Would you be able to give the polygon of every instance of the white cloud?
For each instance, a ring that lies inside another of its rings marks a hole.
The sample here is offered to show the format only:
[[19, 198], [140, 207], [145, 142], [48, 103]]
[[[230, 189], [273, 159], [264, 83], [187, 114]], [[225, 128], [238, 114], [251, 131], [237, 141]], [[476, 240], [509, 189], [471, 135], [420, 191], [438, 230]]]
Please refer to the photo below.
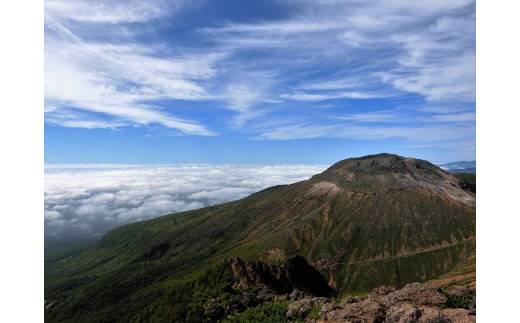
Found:
[[[410, 93], [419, 95], [431, 103], [456, 102], [475, 103], [475, 28], [474, 1], [299, 1], [284, 4], [289, 9], [282, 19], [257, 20], [247, 23], [226, 20], [195, 24], [191, 40], [155, 37], [153, 32], [174, 20], [179, 12], [191, 3], [184, 1], [148, 1], [144, 2], [106, 1], [50, 1], [45, 2], [45, 74], [46, 122], [67, 127], [100, 128], [116, 128], [125, 126], [158, 124], [184, 134], [201, 135], [215, 135], [215, 131], [204, 126], [207, 120], [190, 110], [189, 118], [179, 118], [176, 105], [184, 101], [211, 101], [217, 109], [229, 109], [233, 114], [229, 123], [232, 128], [245, 128], [247, 121], [274, 118], [293, 111], [281, 103], [289, 101], [318, 102], [335, 99], [350, 99], [399, 98]], [[146, 36], [151, 36], [146, 44], [138, 41]], [[254, 129], [254, 122], [248, 122], [248, 129]]]
[[415, 114], [408, 109], [403, 109], [387, 110], [359, 113], [354, 113], [336, 117], [333, 119], [364, 123], [405, 123], [403, 122], [411, 123], [415, 123], [419, 122], [424, 123], [439, 123], [458, 122], [473, 123], [476, 119], [476, 112], [449, 113], [454, 110], [458, 110], [451, 107], [449, 109], [445, 110], [441, 108], [437, 109], [437, 113], [425, 116], [423, 115]]
[[105, 204], [114, 202], [116, 199], [116, 194], [112, 193], [103, 192], [103, 193], [94, 194], [88, 198], [81, 201], [82, 204]]
[[[285, 20], [258, 22], [254, 24], [228, 23], [219, 28], [207, 28], [200, 30], [218, 40], [222, 49], [229, 51], [259, 50], [266, 49], [284, 54], [277, 57], [278, 63], [283, 64], [286, 70], [293, 71], [298, 75], [303, 71], [320, 74], [324, 62], [337, 67], [336, 72], [344, 75], [350, 82], [330, 81], [331, 74], [327, 72], [322, 80], [317, 75], [315, 84], [302, 84], [297, 90], [336, 90], [348, 88], [353, 91], [330, 93], [311, 93], [301, 92], [280, 94], [281, 98], [306, 101], [319, 101], [334, 98], [354, 98], [363, 99], [376, 97], [368, 91], [388, 84], [394, 88], [394, 95], [409, 92], [420, 94], [430, 101], [456, 100], [475, 102], [475, 69], [474, 65], [475, 39], [475, 29], [474, 0], [461, 1], [321, 1], [317, 2], [301, 1], [292, 8], [298, 13]], [[356, 66], [356, 60], [366, 62], [361, 69]], [[281, 56], [289, 58], [286, 62]]]
[[438, 143], [440, 146], [445, 140], [450, 142], [466, 140], [470, 138], [474, 137], [475, 129], [474, 125], [461, 125], [457, 127], [453, 127], [442, 125], [426, 125], [418, 127], [398, 126], [381, 126], [377, 127], [363, 126], [341, 123], [327, 125], [297, 124], [279, 127], [274, 130], [265, 132], [260, 135], [261, 139], [288, 140], [297, 139], [320, 138], [345, 138], [361, 140], [379, 140], [393, 138], [399, 138], [404, 139], [410, 142], [423, 144], [432, 143]]
[[285, 34], [292, 33], [313, 32], [324, 31], [334, 29], [340, 29], [345, 27], [342, 23], [327, 21], [300, 21], [296, 20], [294, 21], [281, 22], [257, 24], [245, 24], [241, 23], [235, 24], [228, 24], [222, 27], [216, 28], [204, 28], [202, 31], [213, 34], [232, 33], [250, 33], [273, 34]]
[[[383, 111], [379, 111], [360, 113], [354, 113], [347, 115], [339, 116], [334, 119], [341, 120], [360, 122], [380, 122], [389, 123], [402, 122], [404, 117], [398, 110], [387, 110]], [[408, 115], [407, 118], [411, 118]]]
[[[416, 72], [409, 74], [403, 74], [399, 72], [381, 73], [382, 80], [401, 90], [423, 94], [427, 100], [434, 101], [450, 100], [455, 101], [474, 102], [475, 98], [475, 81], [476, 59], [474, 52], [464, 54], [460, 57], [446, 59], [443, 64], [432, 65], [428, 65], [421, 68]], [[413, 65], [425, 63], [416, 62], [426, 59], [422, 53], [417, 52], [402, 61], [403, 65], [409, 64]]]
[[301, 89], [310, 90], [337, 90], [349, 88], [353, 88], [358, 87], [366, 83], [366, 81], [362, 82], [359, 78], [348, 77], [341, 79], [330, 80], [319, 82], [307, 82], [300, 86]]
[[184, 1], [177, 1], [173, 2], [169, 5], [164, 1], [119, 1], [115, 0], [107, 1], [97, 1], [95, 2], [83, 0], [66, 1], [56, 0], [45, 0], [45, 14], [50, 15], [65, 20], [69, 20], [78, 22], [101, 23], [112, 23], [110, 24], [124, 23], [143, 22], [169, 14], [171, 10], [179, 9]]
[[435, 122], [472, 122], [476, 121], [476, 113], [472, 112], [468, 112], [470, 113], [449, 114], [443, 115], [435, 115], [431, 116], [428, 120], [427, 118], [426, 121]]
[[44, 212], [44, 216], [47, 221], [47, 219], [52, 220], [58, 219], [62, 216], [61, 215], [58, 211], [54, 210], [47, 210]]
[[373, 93], [351, 92], [340, 92], [320, 94], [307, 93], [301, 92], [291, 94], [283, 94], [279, 96], [283, 98], [287, 99], [303, 101], [320, 101], [332, 99], [346, 98], [357, 99], [364, 99], [377, 98], [386, 97], [382, 94]]
[[45, 225], [46, 235], [59, 235], [71, 231], [90, 234], [103, 233], [116, 226], [131, 222], [227, 202], [244, 197], [267, 187], [280, 184], [287, 184], [306, 179], [324, 170], [327, 166], [309, 165], [254, 166], [246, 165], [156, 165], [152, 166], [136, 165], [85, 165], [45, 165]]
[[213, 54], [168, 57], [163, 55], [158, 48], [129, 43], [125, 44], [100, 41], [89, 41], [77, 35], [63, 24], [69, 21], [82, 22], [131, 22], [152, 19], [162, 12], [157, 3], [149, 4], [132, 4], [124, 2], [115, 2], [93, 5], [83, 1], [66, 2], [60, 1], [46, 3], [45, 76], [45, 105], [53, 108], [46, 108], [46, 121], [66, 127], [103, 128], [112, 128], [127, 125], [147, 125], [153, 123], [176, 129], [183, 133], [201, 135], [215, 134], [196, 121], [176, 118], [170, 108], [145, 103], [155, 100], [205, 100], [211, 97], [199, 83], [212, 77], [215, 72], [211, 66], [218, 56]]

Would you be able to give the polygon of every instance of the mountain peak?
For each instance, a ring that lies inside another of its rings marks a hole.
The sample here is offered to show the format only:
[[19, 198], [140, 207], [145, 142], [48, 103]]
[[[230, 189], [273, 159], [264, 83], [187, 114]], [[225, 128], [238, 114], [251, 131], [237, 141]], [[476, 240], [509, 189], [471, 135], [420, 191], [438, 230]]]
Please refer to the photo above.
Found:
[[465, 280], [474, 278], [475, 259], [475, 194], [464, 189], [457, 178], [426, 161], [389, 154], [378, 154], [343, 160], [308, 180], [265, 190], [236, 201], [134, 223], [114, 229], [85, 252], [46, 265], [45, 297], [49, 302], [45, 313], [46, 321], [130, 321], [138, 319], [149, 321], [202, 321], [207, 309], [211, 316], [224, 313], [215, 300], [216, 295], [230, 307], [237, 295], [244, 295], [242, 304], [253, 304], [257, 298], [250, 292], [258, 287], [271, 289], [284, 294], [297, 290], [317, 296], [336, 294], [329, 285], [341, 293], [368, 291], [382, 285], [400, 286], [411, 282], [458, 276]]
[[462, 203], [475, 206], [475, 195], [471, 193], [463, 181], [450, 174], [439, 167], [425, 160], [410, 158], [388, 153], [381, 153], [355, 158], [349, 158], [338, 162], [320, 174], [314, 176], [309, 180], [316, 185], [330, 187], [335, 186], [335, 190], [344, 190], [356, 192], [367, 192], [384, 191], [394, 189], [429, 189], [448, 196]]
[[437, 170], [443, 170], [427, 161], [413, 158], [407, 158], [395, 154], [381, 153], [382, 154], [369, 155], [361, 157], [345, 159], [331, 166], [327, 171], [332, 171], [341, 169], [358, 172], [364, 172], [372, 174], [388, 172], [412, 173], [416, 169], [420, 169], [431, 172]]

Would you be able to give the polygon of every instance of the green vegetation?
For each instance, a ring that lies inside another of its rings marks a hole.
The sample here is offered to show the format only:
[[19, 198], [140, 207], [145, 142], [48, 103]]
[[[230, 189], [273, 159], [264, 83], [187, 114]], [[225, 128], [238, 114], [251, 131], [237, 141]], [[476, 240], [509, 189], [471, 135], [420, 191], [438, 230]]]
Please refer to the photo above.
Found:
[[446, 306], [449, 308], [461, 308], [468, 309], [469, 307], [469, 303], [472, 298], [470, 295], [466, 294], [464, 295], [447, 295], [448, 300]]
[[162, 273], [159, 268], [166, 269], [168, 266], [160, 266], [147, 270], [136, 265], [124, 270], [119, 270], [107, 276], [88, 283], [85, 288], [80, 288], [70, 291], [65, 298], [48, 299], [48, 303], [54, 303], [46, 310], [45, 319], [50, 322], [75, 321], [93, 322], [107, 321], [147, 322], [152, 321], [199, 322], [204, 320], [204, 310], [203, 305], [209, 300], [217, 297], [226, 298], [225, 292], [229, 291], [234, 278], [229, 267], [223, 264], [219, 264], [206, 270], [193, 279], [159, 281], [154, 283], [154, 276], [161, 277]]
[[442, 290], [442, 292], [447, 298], [446, 308], [458, 308], [469, 309], [470, 302], [473, 298], [473, 296], [469, 294], [456, 295], [448, 293], [447, 290], [450, 286], [445, 286]]
[[[287, 307], [289, 303], [287, 300], [283, 302], [268, 302], [253, 308], [249, 308], [244, 312], [233, 315], [227, 317], [223, 322], [229, 323], [258, 322], [270, 322], [274, 323], [283, 322], [288, 322], [286, 317]], [[297, 319], [294, 321], [298, 321]]]
[[91, 238], [74, 238], [58, 239], [47, 237], [45, 237], [44, 242], [44, 259], [45, 263], [49, 263], [58, 261], [69, 257], [76, 256], [82, 253], [95, 243], [97, 239]]
[[[270, 188], [238, 201], [138, 222], [116, 228], [86, 250], [82, 248], [46, 255], [45, 272], [45, 317], [48, 322], [81, 321], [123, 321], [134, 322], [157, 321], [200, 321], [204, 313], [204, 304], [216, 296], [225, 301], [232, 291], [233, 275], [221, 262], [231, 256], [238, 256], [245, 260], [264, 260], [276, 263], [299, 254], [318, 267], [326, 279], [333, 277], [341, 293], [363, 293], [381, 285], [403, 285], [410, 282], [430, 280], [459, 268], [463, 262], [468, 269], [475, 260], [475, 208], [452, 200], [438, 192], [416, 187], [401, 186], [393, 174], [379, 173], [389, 178], [384, 188], [375, 184], [370, 160], [360, 160], [359, 182], [351, 186], [345, 176], [339, 176], [344, 169], [335, 167], [324, 173], [304, 182]], [[394, 163], [395, 157], [377, 165], [384, 170], [394, 168], [401, 174], [408, 168]], [[434, 169], [421, 162], [421, 176], [430, 176]], [[348, 167], [358, 167], [355, 161], [346, 163]], [[341, 194], [330, 193], [342, 189]]]
[[313, 307], [311, 311], [307, 316], [306, 318], [309, 319], [316, 319], [316, 320], [320, 318], [320, 316], [319, 314], [323, 307], [322, 303], [317, 306]]
[[476, 174], [474, 173], [455, 173], [454, 176], [459, 178], [463, 180], [470, 188], [473, 192], [476, 192]]

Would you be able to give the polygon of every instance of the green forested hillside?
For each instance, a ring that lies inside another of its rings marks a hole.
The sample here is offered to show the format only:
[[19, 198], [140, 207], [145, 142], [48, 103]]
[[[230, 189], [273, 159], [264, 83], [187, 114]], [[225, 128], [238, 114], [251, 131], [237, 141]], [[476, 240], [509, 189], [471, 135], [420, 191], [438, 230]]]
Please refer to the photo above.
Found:
[[473, 259], [475, 252], [475, 217], [474, 194], [462, 188], [460, 180], [424, 161], [403, 158], [395, 155], [384, 154], [342, 161], [323, 173], [303, 182], [271, 188], [234, 202], [130, 224], [114, 229], [83, 253], [46, 264], [45, 280], [46, 318], [49, 322], [72, 321], [145, 321], [152, 319], [171, 321], [200, 321], [204, 302], [217, 295], [224, 299], [230, 295], [233, 276], [223, 261], [232, 256], [275, 263], [299, 254], [305, 257], [341, 292], [347, 293], [367, 291], [381, 285], [399, 285], [415, 281], [425, 281], [449, 272], [458, 264]]
[[470, 187], [473, 192], [476, 192], [476, 174], [474, 173], [455, 173], [454, 176], [461, 179], [467, 183]]

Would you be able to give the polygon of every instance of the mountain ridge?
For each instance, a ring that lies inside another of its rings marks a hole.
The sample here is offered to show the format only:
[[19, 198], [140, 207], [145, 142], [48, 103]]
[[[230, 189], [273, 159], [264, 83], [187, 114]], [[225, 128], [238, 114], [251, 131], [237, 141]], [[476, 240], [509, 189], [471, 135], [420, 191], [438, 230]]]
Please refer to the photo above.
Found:
[[476, 160], [472, 160], [474, 161], [459, 161], [447, 163], [444, 163], [437, 165], [448, 172], [453, 174], [458, 173], [476, 173]]
[[[400, 285], [416, 281], [427, 281], [449, 272], [461, 263], [469, 262], [471, 268], [475, 251], [475, 195], [464, 187], [461, 181], [429, 162], [390, 154], [379, 154], [343, 160], [305, 181], [266, 189], [240, 200], [126, 225], [112, 230], [93, 246], [81, 254], [50, 265], [46, 271], [46, 299], [58, 300], [59, 305], [49, 312], [49, 317], [57, 318], [62, 312], [74, 318], [85, 317], [73, 310], [82, 304], [93, 303], [92, 313], [103, 313], [108, 308], [113, 310], [124, 301], [134, 304], [133, 314], [141, 313], [148, 307], [134, 299], [154, 290], [159, 300], [167, 294], [168, 287], [182, 281], [195, 279], [221, 261], [237, 255], [245, 260], [257, 260], [275, 263], [299, 255], [305, 257], [340, 293], [368, 291], [381, 285]], [[126, 296], [121, 300], [112, 299], [115, 294]], [[135, 277], [139, 277], [139, 284], [133, 285]], [[100, 304], [97, 299], [104, 299], [106, 303]]]
[[[424, 160], [412, 158], [405, 158], [394, 154], [382, 153], [383, 154], [370, 155], [358, 158], [351, 158], [338, 162], [330, 167], [322, 173], [312, 176], [310, 181], [321, 179], [330, 180], [344, 186], [345, 188], [355, 190], [374, 191], [387, 190], [393, 188], [425, 188], [434, 190], [440, 193], [445, 194], [456, 200], [466, 204], [475, 205], [475, 197], [471, 193], [467, 192], [467, 188], [462, 180], [453, 176], [439, 167]], [[457, 189], [462, 187], [462, 191]]]

